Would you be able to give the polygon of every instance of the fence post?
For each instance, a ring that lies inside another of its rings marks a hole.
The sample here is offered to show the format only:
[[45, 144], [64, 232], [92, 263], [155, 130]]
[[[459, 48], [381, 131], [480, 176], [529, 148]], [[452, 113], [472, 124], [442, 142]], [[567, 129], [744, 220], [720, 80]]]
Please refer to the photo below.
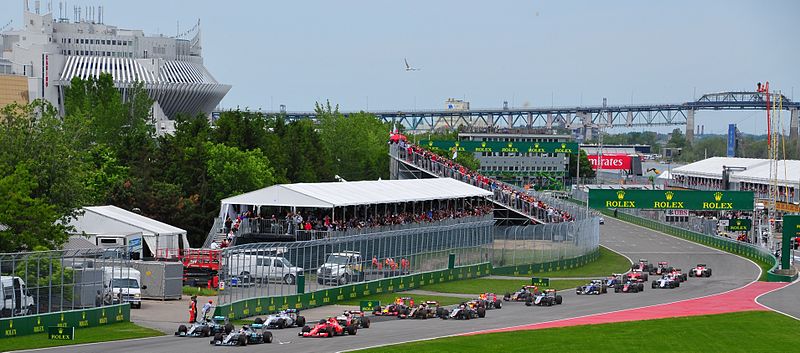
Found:
[[449, 253], [448, 262], [448, 269], [454, 269], [455, 265], [455, 253], [451, 252]]
[[296, 278], [297, 294], [304, 294], [305, 292], [305, 278], [304, 273], [300, 272], [301, 273], [298, 273]]

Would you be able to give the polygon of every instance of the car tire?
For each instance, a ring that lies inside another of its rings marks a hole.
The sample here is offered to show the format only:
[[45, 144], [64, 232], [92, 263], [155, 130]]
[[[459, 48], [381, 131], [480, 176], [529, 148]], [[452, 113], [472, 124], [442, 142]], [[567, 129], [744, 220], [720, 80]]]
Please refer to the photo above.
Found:
[[619, 293], [621, 292], [621, 288], [615, 286], [614, 291], [615, 293]]
[[652, 286], [650, 286], [654, 289], [657, 288], [658, 285], [657, 284], [655, 280], [651, 282], [652, 284]]
[[227, 334], [231, 333], [234, 329], [234, 325], [230, 323], [226, 323], [224, 326], [224, 330], [225, 334]]
[[264, 322], [264, 320], [262, 318], [258, 317], [257, 316], [254, 320], [254, 324], [263, 324]]
[[201, 331], [202, 335], [202, 337], [209, 337], [211, 334], [211, 328], [208, 326], [204, 326]]
[[693, 270], [689, 272], [689, 277], [694, 277], [694, 272], [695, 274], [694, 270]]
[[176, 335], [181, 334], [179, 333], [184, 333], [188, 332], [188, 329], [186, 325], [181, 324], [178, 328]]
[[533, 305], [533, 301], [529, 298], [530, 299], [526, 300], [525, 305], [527, 306], [531, 306]]
[[296, 321], [295, 324], [295, 325], [299, 327], [303, 327], [305, 325], [306, 321], [305, 317], [303, 316], [298, 316]]
[[713, 272], [709, 269], [708, 271], [707, 269], [706, 276], [707, 277], [711, 277], [712, 273]]
[[222, 341], [224, 339], [224, 335], [221, 333], [217, 333], [214, 335], [214, 339], [215, 340], [211, 341], [213, 345], [216, 341]]
[[636, 286], [632, 286], [631, 288], [630, 286], [631, 292], [636, 293], [638, 293], [638, 287]]
[[293, 285], [295, 282], [295, 276], [291, 274], [288, 274], [284, 276], [284, 283], [288, 285]]
[[371, 323], [369, 318], [365, 317], [364, 316], [361, 320], [361, 324], [362, 328], [369, 328]]
[[559, 305], [562, 304], [563, 301], [563, 297], [560, 295], [556, 295], [555, 299], [555, 303]]
[[244, 335], [239, 335], [237, 338], [236, 345], [239, 346], [246, 346], [247, 344], [247, 337]]
[[264, 343], [272, 343], [273, 341], [273, 334], [269, 331], [264, 331], [263, 333], [263, 337]]
[[494, 305], [496, 309], [501, 309], [502, 307], [502, 302], [500, 301], [496, 301], [495, 300]]
[[328, 327], [326, 330], [327, 336], [328, 338], [332, 338], [334, 335], [334, 329], [332, 327]]
[[277, 322], [276, 327], [279, 329], [284, 329], [286, 327], [286, 323], [285, 319], [279, 319]]
[[485, 308], [482, 307], [477, 309], [477, 313], [479, 318], [484, 318], [486, 315], [486, 308]]
[[340, 277], [339, 281], [339, 285], [345, 285], [349, 283], [350, 281], [350, 275], [346, 273]]
[[305, 326], [302, 327], [301, 332], [304, 333], [310, 332], [311, 330], [310, 326], [305, 325]]
[[351, 325], [347, 327], [347, 333], [350, 335], [356, 335], [357, 333], [357, 327], [355, 325]]

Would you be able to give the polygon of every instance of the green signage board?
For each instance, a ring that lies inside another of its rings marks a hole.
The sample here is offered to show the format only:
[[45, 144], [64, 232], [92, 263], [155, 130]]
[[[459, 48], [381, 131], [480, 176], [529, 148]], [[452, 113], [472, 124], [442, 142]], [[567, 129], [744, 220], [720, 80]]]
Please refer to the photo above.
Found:
[[533, 286], [542, 287], [549, 287], [550, 281], [550, 279], [548, 278], [532, 277], [532, 284]]
[[74, 327], [70, 327], [48, 326], [48, 339], [53, 340], [75, 340], [74, 331]]
[[360, 301], [360, 310], [363, 312], [368, 313], [373, 311], [377, 308], [380, 307], [380, 301], [373, 301], [364, 300]]
[[644, 190], [590, 189], [589, 194], [589, 206], [593, 208], [628, 208], [651, 209], [672, 209], [724, 211], [731, 210], [754, 210], [754, 193], [750, 191], [727, 191], [723, 190], [715, 191], [669, 190]]
[[524, 153], [577, 153], [578, 149], [578, 144], [574, 142], [519, 142], [497, 141], [465, 141], [443, 140], [420, 140], [420, 146], [426, 146], [429, 148], [436, 148], [444, 150], [451, 151], [455, 148], [460, 152], [489, 152]]
[[800, 237], [800, 215], [794, 214], [796, 215], [784, 215], [783, 219], [781, 257], [781, 269], [788, 269], [791, 267], [790, 260], [791, 257], [790, 248], [792, 238]]
[[725, 228], [729, 231], [750, 231], [752, 226], [752, 219], [729, 219], [728, 224]]

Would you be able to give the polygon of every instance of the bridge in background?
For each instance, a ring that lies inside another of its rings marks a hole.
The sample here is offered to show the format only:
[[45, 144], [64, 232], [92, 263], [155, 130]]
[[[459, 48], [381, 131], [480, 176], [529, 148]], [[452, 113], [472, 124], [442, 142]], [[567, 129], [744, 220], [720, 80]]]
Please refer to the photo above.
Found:
[[[757, 92], [721, 92], [706, 94], [695, 101], [675, 104], [658, 104], [556, 107], [500, 109], [448, 110], [384, 111], [370, 111], [385, 122], [404, 126], [408, 131], [421, 132], [436, 130], [450, 130], [460, 127], [474, 131], [500, 131], [510, 129], [545, 129], [557, 128], [574, 129], [586, 127], [593, 128], [670, 126], [685, 125], [687, 139], [693, 139], [695, 127], [695, 113], [699, 110], [766, 110], [767, 106], [765, 94]], [[771, 95], [773, 101], [782, 101], [782, 108], [790, 112], [790, 137], [797, 138], [800, 115], [800, 103], [792, 101], [782, 95]], [[283, 112], [289, 121], [303, 119], [316, 119], [316, 112]], [[346, 116], [357, 112], [342, 112]]]

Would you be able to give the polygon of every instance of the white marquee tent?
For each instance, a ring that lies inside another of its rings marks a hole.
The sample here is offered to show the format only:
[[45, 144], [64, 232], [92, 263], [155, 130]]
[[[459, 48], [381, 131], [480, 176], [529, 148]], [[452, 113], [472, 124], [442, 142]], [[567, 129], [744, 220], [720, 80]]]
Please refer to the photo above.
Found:
[[493, 194], [489, 191], [449, 178], [428, 179], [388, 180], [368, 181], [313, 183], [284, 184], [272, 186], [221, 200], [220, 217], [224, 217], [229, 211], [232, 205], [297, 207], [308, 208], [330, 208], [360, 205], [383, 204], [475, 197], [488, 197]]
[[72, 220], [69, 224], [75, 228], [75, 235], [87, 235], [90, 241], [98, 237], [123, 237], [133, 234], [141, 233], [142, 238], [152, 253], [171, 251], [182, 248], [187, 250], [189, 246], [186, 236], [187, 231], [115, 206], [91, 206], [83, 208], [84, 214]]

